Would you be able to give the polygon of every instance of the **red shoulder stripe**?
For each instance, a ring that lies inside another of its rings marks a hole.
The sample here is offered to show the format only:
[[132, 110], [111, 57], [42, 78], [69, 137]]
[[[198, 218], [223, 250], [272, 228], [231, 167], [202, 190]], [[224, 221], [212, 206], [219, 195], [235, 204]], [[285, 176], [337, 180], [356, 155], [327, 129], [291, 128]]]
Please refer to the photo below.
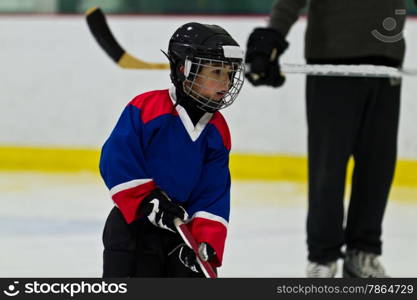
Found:
[[140, 109], [141, 113], [141, 119], [144, 124], [160, 116], [165, 114], [169, 114], [178, 115], [177, 111], [173, 108], [173, 104], [170, 98], [168, 90], [158, 90], [152, 91], [136, 96], [129, 104], [134, 106]]
[[222, 138], [224, 146], [225, 146], [227, 150], [231, 150], [231, 138], [229, 129], [227, 124], [223, 116], [219, 111], [215, 112], [212, 118], [209, 123], [213, 124], [219, 132]]

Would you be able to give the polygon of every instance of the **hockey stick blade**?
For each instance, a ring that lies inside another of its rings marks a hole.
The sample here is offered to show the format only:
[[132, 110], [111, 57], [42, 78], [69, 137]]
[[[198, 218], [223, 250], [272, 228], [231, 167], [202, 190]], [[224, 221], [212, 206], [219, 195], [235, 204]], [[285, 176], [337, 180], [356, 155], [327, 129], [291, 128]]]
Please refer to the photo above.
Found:
[[151, 63], [143, 61], [134, 57], [125, 51], [116, 40], [107, 23], [105, 15], [99, 7], [93, 7], [86, 11], [86, 20], [89, 28], [96, 41], [100, 46], [111, 58], [115, 62], [122, 68], [133, 69], [169, 69], [169, 64], [159, 63]]
[[217, 278], [217, 275], [212, 267], [209, 262], [203, 261], [200, 257], [198, 251], [198, 247], [197, 243], [184, 223], [178, 218], [176, 218], [175, 220], [174, 218], [174, 223], [177, 230], [186, 244], [191, 248], [192, 248], [196, 256], [197, 261], [199, 264], [206, 278]]

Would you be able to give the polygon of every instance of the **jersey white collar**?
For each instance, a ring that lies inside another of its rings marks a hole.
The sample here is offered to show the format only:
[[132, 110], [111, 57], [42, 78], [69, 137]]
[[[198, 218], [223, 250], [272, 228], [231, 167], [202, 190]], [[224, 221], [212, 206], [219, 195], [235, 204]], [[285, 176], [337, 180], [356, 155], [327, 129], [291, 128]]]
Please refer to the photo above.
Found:
[[[182, 122], [184, 126], [192, 141], [196, 141], [210, 120], [214, 113], [205, 112], [203, 115], [195, 126], [193, 124], [191, 119], [187, 113], [184, 107], [179, 104], [178, 103], [175, 107]], [[174, 85], [169, 88], [169, 94], [172, 102], [175, 106], [176, 100], [176, 90]]]

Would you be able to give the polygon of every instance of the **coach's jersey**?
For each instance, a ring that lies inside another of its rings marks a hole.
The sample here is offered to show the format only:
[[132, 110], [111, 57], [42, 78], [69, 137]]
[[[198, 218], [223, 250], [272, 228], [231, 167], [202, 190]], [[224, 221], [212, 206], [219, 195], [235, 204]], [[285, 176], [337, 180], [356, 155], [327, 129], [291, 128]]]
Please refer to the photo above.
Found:
[[[401, 64], [404, 58], [405, 50], [405, 42], [402, 34], [406, 19], [406, 10], [407, 6], [405, 0], [285, 0], [276, 0], [272, 8], [269, 25], [286, 36], [290, 29], [297, 20], [302, 9], [308, 4], [308, 21], [305, 38], [305, 56], [307, 60], [324, 60], [375, 57], [385, 57], [396, 61]], [[392, 24], [386, 24], [386, 20], [391, 21]]]
[[221, 264], [229, 217], [230, 205], [230, 175], [229, 170], [230, 134], [223, 116], [218, 112], [204, 114], [195, 127], [182, 105], [175, 105], [175, 89], [148, 92], [135, 97], [124, 110], [110, 136], [102, 148], [100, 163], [100, 171], [114, 201], [129, 224], [137, 219], [137, 210], [143, 199], [154, 189], [158, 187], [165, 191], [172, 200], [185, 208], [190, 216], [187, 225], [197, 242], [208, 242], [216, 251], [218, 260], [214, 264], [219, 267]]

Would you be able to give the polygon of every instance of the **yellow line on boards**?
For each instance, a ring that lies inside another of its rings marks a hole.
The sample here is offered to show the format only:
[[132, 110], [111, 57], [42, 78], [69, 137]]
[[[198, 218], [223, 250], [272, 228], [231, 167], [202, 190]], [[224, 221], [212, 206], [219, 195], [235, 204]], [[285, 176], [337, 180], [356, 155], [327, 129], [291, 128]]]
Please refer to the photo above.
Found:
[[0, 147], [0, 170], [9, 171], [30, 171], [53, 172], [67, 172], [90, 171], [98, 172], [98, 169], [100, 153], [97, 149], [81, 149], [61, 148], [15, 147]]
[[234, 179], [242, 179], [271, 180], [302, 181], [307, 181], [307, 160], [303, 157], [279, 155], [242, 154], [237, 153], [231, 155], [230, 164], [231, 174]]
[[[5, 171], [30, 171], [53, 172], [68, 172], [87, 171], [98, 172], [100, 151], [96, 149], [47, 148], [36, 147], [0, 146], [0, 170]], [[262, 180], [273, 181], [277, 180], [286, 181], [307, 182], [307, 158], [302, 156], [276, 155], [236, 153], [232, 153], [230, 163], [232, 178], [236, 180]], [[417, 161], [400, 159], [397, 163], [397, 167], [394, 181], [394, 185], [399, 186], [404, 186], [417, 187]], [[347, 178], [349, 178], [353, 168], [353, 162], [351, 161], [348, 168], [348, 174]]]
[[[308, 167], [307, 158], [302, 156], [272, 155], [246, 154], [240, 154], [236, 153], [231, 155], [231, 171], [233, 179], [242, 179], [277, 180], [307, 182], [307, 173]], [[402, 186], [417, 187], [417, 161], [413, 160], [398, 159], [393, 185], [398, 186]], [[350, 181], [354, 166], [353, 158], [348, 163], [347, 178], [347, 183], [352, 182]]]

